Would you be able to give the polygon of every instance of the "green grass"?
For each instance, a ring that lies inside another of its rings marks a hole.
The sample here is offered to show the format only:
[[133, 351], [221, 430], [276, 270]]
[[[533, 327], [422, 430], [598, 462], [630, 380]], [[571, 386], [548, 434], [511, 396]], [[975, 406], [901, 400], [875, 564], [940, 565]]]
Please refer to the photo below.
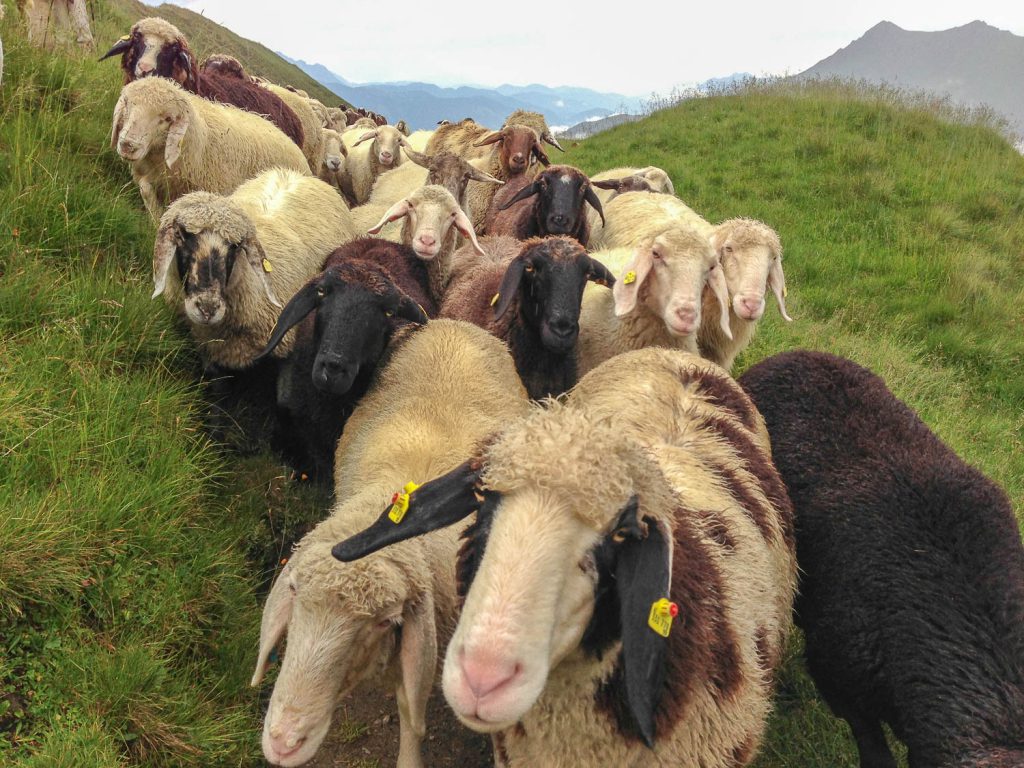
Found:
[[[846, 355], [874, 370], [955, 450], [1006, 488], [1020, 520], [1024, 509], [1024, 258], [1024, 160], [984, 116], [956, 113], [945, 102], [834, 83], [814, 86], [772, 85], [687, 101], [639, 122], [614, 129], [570, 147], [564, 160], [591, 172], [622, 165], [659, 165], [669, 172], [682, 199], [713, 222], [738, 215], [763, 219], [779, 231], [784, 247], [791, 324], [784, 323], [770, 306], [751, 347], [739, 359], [735, 373], [776, 352], [801, 346]], [[795, 649], [781, 674], [776, 710], [758, 768], [856, 767], [856, 752], [847, 728], [833, 718], [816, 694]]]
[[[6, 65], [0, 108], [0, 429], [0, 764], [32, 766], [199, 766], [252, 764], [259, 748], [254, 728], [259, 716], [257, 696], [248, 690], [261, 606], [256, 594], [290, 538], [320, 512], [315, 499], [288, 489], [281, 468], [265, 460], [237, 459], [209, 441], [200, 429], [204, 404], [190, 347], [163, 304], [148, 300], [153, 231], [126, 166], [108, 147], [110, 118], [120, 87], [119, 69], [88, 55], [46, 55], [28, 49], [15, 12], [2, 23]], [[97, 37], [114, 35], [108, 5], [97, 6]]]
[[[149, 302], [153, 231], [125, 165], [109, 150], [109, 120], [121, 85], [118, 67], [89, 55], [47, 55], [28, 50], [14, 13], [0, 24], [7, 66], [0, 98], [0, 420], [0, 764], [20, 766], [238, 766], [259, 764], [259, 700], [247, 684], [255, 654], [262, 590], [290, 542], [320, 513], [322, 499], [287, 482], [281, 467], [264, 454], [242, 457], [209, 440], [201, 428], [204, 403], [191, 346], [161, 302]], [[654, 163], [671, 172], [681, 197], [714, 221], [739, 214], [763, 218], [778, 229], [785, 244], [791, 325], [770, 312], [737, 370], [779, 350], [805, 345], [846, 354], [876, 370], [953, 447], [1008, 489], [1019, 515], [1024, 505], [1024, 302], [1024, 160], [990, 127], [939, 120], [944, 107], [918, 103], [904, 107], [892, 93], [830, 88], [762, 89], [695, 100], [574, 146], [565, 159], [592, 171], [617, 165]], [[848, 730], [830, 716], [801, 667], [797, 636], [779, 681], [776, 711], [758, 768], [855, 766]], [[100, 44], [118, 37], [139, 14], [123, 0], [96, 3], [94, 32]]]

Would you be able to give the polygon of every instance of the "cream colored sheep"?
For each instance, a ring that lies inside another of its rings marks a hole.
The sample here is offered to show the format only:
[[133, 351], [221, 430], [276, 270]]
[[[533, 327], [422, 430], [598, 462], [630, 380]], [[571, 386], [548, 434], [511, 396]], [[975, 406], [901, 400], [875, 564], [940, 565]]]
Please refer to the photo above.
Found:
[[340, 133], [332, 129], [321, 129], [323, 136], [322, 140], [323, 154], [321, 165], [318, 172], [318, 177], [336, 189], [343, 195], [348, 182], [347, 163], [348, 150], [343, 141]]
[[[237, 371], [248, 367], [266, 344], [277, 320], [280, 309], [307, 280], [319, 273], [327, 254], [356, 235], [347, 206], [336, 192], [319, 180], [292, 170], [272, 169], [239, 186], [229, 197], [199, 191], [180, 198], [167, 209], [161, 220], [153, 253], [154, 298], [163, 292], [166, 302], [187, 320], [204, 362]], [[292, 334], [273, 351], [276, 357], [286, 357], [292, 346]], [[186, 283], [183, 287], [176, 264], [185, 270]]]
[[[628, 167], [617, 168], [600, 172], [590, 177], [593, 188], [603, 206], [622, 193], [628, 191], [645, 191], [675, 195], [674, 186], [666, 171], [654, 166], [647, 166], [642, 168]], [[591, 209], [588, 214], [591, 230], [591, 245], [600, 243], [603, 223], [595, 210]], [[620, 183], [610, 187], [606, 185], [616, 180]]]
[[661, 346], [681, 349], [693, 353], [698, 353], [697, 334], [703, 320], [708, 323], [717, 322], [726, 336], [730, 334], [727, 285], [713, 247], [703, 232], [710, 232], [710, 225], [696, 229], [699, 217], [674, 196], [645, 193], [626, 193], [612, 200], [604, 211], [609, 220], [604, 232], [611, 234], [615, 247], [591, 252], [594, 258], [607, 266], [616, 277], [613, 291], [588, 285], [581, 308], [578, 364], [581, 375], [613, 356], [631, 350], [649, 346]]
[[147, 209], [154, 220], [159, 219], [165, 206], [182, 195], [197, 190], [228, 194], [244, 181], [269, 168], [280, 167], [309, 172], [302, 154], [291, 140], [274, 125], [261, 117], [230, 106], [211, 102], [189, 93], [167, 78], [149, 77], [125, 85], [114, 110], [111, 145], [129, 164]]
[[375, 181], [382, 173], [400, 166], [402, 162], [400, 147], [405, 137], [394, 126], [384, 125], [367, 130], [357, 127], [344, 131], [342, 137], [349, 149], [348, 163], [352, 197], [356, 205], [361, 205], [369, 199]]
[[410, 134], [406, 139], [406, 144], [416, 152], [425, 153], [430, 140], [434, 133], [434, 130], [419, 130]]
[[[619, 356], [584, 377], [564, 401], [539, 407], [498, 434], [470, 462], [479, 472], [428, 482], [411, 496], [404, 524], [410, 534], [432, 530], [460, 519], [445, 499], [477, 493], [476, 524], [465, 532], [456, 579], [465, 603], [445, 656], [442, 680], [446, 698], [464, 725], [494, 735], [498, 759], [509, 767], [646, 766], [726, 768], [749, 765], [757, 753], [771, 708], [772, 683], [790, 627], [796, 576], [792, 506], [773, 464], [765, 423], [741, 388], [720, 367], [676, 350], [646, 349]], [[377, 523], [332, 552], [345, 560], [407, 537]]]
[[426, 731], [426, 701], [434, 683], [437, 650], [446, 644], [457, 615], [454, 565], [459, 545], [455, 528], [400, 545], [352, 564], [340, 564], [329, 555], [332, 544], [368, 525], [408, 481], [421, 483], [456, 468], [481, 440], [526, 413], [526, 398], [504, 345], [479, 328], [454, 321], [436, 320], [398, 342], [390, 362], [350, 418], [337, 448], [336, 501], [332, 515], [303, 539], [276, 580], [264, 607], [258, 659], [252, 685], [262, 681], [272, 649], [287, 635], [287, 648], [268, 708], [263, 733], [263, 750], [270, 763], [292, 767], [307, 762], [317, 751], [329, 727], [336, 704], [360, 683], [383, 685], [397, 693], [400, 729], [399, 768], [422, 767], [420, 745]]
[[347, 119], [344, 110], [337, 107], [327, 107], [327, 123], [326, 127], [339, 133], [343, 132], [347, 127]]
[[730, 371], [738, 354], [749, 345], [759, 320], [764, 313], [766, 289], [770, 288], [775, 295], [782, 317], [787, 321], [791, 321], [785, 306], [786, 285], [782, 265], [782, 247], [777, 232], [762, 222], [749, 219], [738, 218], [725, 221], [717, 225], [711, 234], [710, 241], [722, 266], [729, 296], [729, 323], [731, 338], [725, 336], [714, 316], [718, 309], [718, 300], [705, 291], [704, 300], [704, 312], [696, 340], [702, 356]]
[[321, 119], [313, 109], [308, 99], [289, 89], [270, 83], [263, 84], [263, 86], [281, 98], [292, 110], [300, 121], [303, 131], [303, 144], [302, 151], [307, 161], [308, 167], [313, 175], [319, 174], [323, 156], [323, 135], [320, 129], [323, 127]]
[[469, 240], [472, 248], [478, 253], [485, 255], [478, 241], [467, 216], [451, 193], [441, 185], [428, 185], [414, 191], [379, 214], [369, 205], [355, 209], [354, 221], [357, 225], [365, 223], [365, 213], [376, 214], [380, 218], [365, 230], [370, 234], [378, 234], [391, 222], [404, 221], [399, 232], [395, 226], [387, 239], [410, 246], [420, 259], [426, 261], [432, 296], [439, 306], [449, 283], [452, 255], [462, 242], [458, 235]]

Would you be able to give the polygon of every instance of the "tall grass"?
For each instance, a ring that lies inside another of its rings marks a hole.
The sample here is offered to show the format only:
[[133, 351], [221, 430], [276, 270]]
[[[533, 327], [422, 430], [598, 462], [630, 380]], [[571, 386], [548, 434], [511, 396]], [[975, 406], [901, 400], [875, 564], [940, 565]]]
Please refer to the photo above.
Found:
[[[613, 129], [571, 147], [564, 160], [591, 172], [617, 166], [656, 164], [669, 171], [680, 197], [713, 222], [738, 215], [760, 218], [778, 229], [784, 246], [791, 324], [784, 323], [770, 306], [752, 345], [739, 359], [735, 374], [772, 353], [801, 346], [847, 355], [882, 375], [896, 394], [910, 404], [946, 442], [1008, 490], [1019, 519], [1024, 519], [1024, 234], [1024, 160], [1007, 139], [1004, 127], [985, 113], [957, 111], [946, 102], [855, 84], [833, 82], [750, 85], [683, 101], [640, 122]], [[857, 765], [855, 748], [845, 726], [832, 718], [801, 666], [798, 636], [780, 682], [771, 732], [757, 765], [761, 768]]]

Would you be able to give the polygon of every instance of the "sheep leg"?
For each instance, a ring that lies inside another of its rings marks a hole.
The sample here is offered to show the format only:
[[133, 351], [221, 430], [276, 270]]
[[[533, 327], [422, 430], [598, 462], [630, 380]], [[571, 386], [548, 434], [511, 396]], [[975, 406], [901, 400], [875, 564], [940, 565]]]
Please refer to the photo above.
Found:
[[159, 222], [163, 212], [163, 208], [160, 202], [154, 185], [147, 179], [140, 177], [137, 181], [142, 198], [147, 211], [155, 222]]
[[849, 724], [858, 748], [861, 768], [898, 768], [895, 760], [888, 745], [879, 719], [863, 715], [859, 712], [845, 711], [840, 714]]
[[90, 50], [94, 49], [94, 40], [90, 29], [87, 9], [85, 0], [70, 0], [68, 7], [70, 18], [70, 24], [71, 28], [76, 34], [76, 40], [77, 44]]

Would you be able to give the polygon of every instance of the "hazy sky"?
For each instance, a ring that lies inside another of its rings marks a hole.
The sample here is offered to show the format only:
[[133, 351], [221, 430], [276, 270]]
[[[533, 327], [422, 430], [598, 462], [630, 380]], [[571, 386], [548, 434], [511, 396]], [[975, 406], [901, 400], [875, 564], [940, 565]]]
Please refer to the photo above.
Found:
[[653, 0], [522, 2], [372, 0], [368, 1], [286, 0], [255, 4], [250, 0], [175, 0], [181, 4], [289, 56], [323, 64], [352, 82], [418, 80], [444, 85], [467, 83], [495, 86], [503, 83], [571, 85], [641, 96], [743, 71], [757, 75], [798, 73], [857, 38], [882, 19], [910, 30], [942, 30], [977, 19], [1024, 36], [1024, 2], [1017, 0], [787, 0], [678, 2]]

